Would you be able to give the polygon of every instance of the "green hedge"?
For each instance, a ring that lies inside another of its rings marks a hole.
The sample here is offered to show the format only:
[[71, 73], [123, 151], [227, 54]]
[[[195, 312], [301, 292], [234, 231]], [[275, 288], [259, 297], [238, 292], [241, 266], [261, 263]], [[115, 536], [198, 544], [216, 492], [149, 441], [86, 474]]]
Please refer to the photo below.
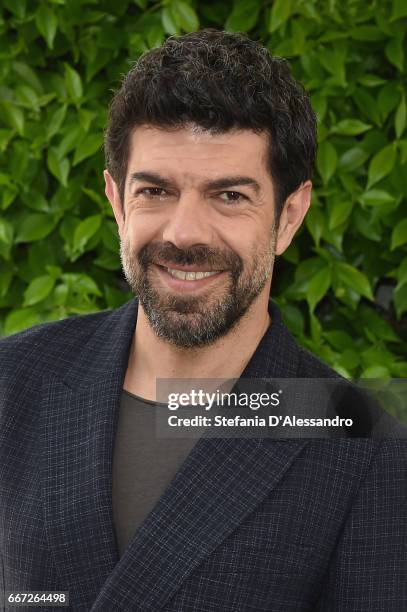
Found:
[[162, 42], [167, 35], [210, 26], [236, 31], [245, 31], [268, 46], [273, 53], [288, 57], [294, 72], [310, 92], [319, 120], [319, 146], [313, 203], [306, 220], [287, 252], [277, 260], [272, 295], [281, 306], [287, 323], [300, 342], [347, 377], [407, 377], [406, 329], [407, 291], [407, 217], [406, 57], [405, 42], [407, 3], [403, 0], [278, 0], [272, 1], [248, 0], [207, 2], [128, 0], [2, 0], [1, 5], [0, 200], [0, 335], [7, 335], [44, 321], [120, 306], [132, 297], [121, 273], [118, 236], [110, 205], [104, 195], [102, 142], [108, 104], [120, 78], [143, 51]]

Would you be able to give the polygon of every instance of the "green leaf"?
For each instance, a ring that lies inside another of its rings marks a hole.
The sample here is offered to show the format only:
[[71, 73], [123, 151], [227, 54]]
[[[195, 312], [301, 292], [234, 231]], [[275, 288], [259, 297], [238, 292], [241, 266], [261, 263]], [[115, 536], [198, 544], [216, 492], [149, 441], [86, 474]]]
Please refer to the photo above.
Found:
[[368, 368], [364, 369], [359, 378], [374, 378], [385, 379], [390, 378], [390, 373], [387, 367], [380, 365], [373, 366], [369, 366]]
[[39, 105], [39, 100], [35, 90], [28, 86], [29, 85], [21, 84], [15, 88], [15, 95], [16, 99], [20, 104], [26, 108], [33, 109], [38, 113]]
[[124, 292], [108, 285], [104, 283], [104, 293], [108, 307], [114, 309], [118, 308], [126, 303], [130, 299], [134, 296], [129, 292]]
[[327, 109], [327, 100], [326, 96], [320, 91], [315, 91], [311, 96], [311, 101], [312, 107], [316, 114], [317, 114], [318, 122], [321, 123], [326, 115]]
[[398, 145], [400, 152], [400, 160], [401, 164], [405, 164], [405, 163], [407, 160], [407, 140], [405, 139], [398, 141]]
[[10, 102], [6, 100], [1, 100], [0, 104], [0, 108], [3, 121], [11, 127], [15, 129], [20, 136], [24, 135], [24, 115], [20, 108], [19, 108]]
[[334, 173], [336, 168], [337, 162], [337, 154], [335, 149], [329, 141], [325, 140], [319, 145], [317, 157], [317, 167], [324, 184], [327, 184]]
[[359, 197], [359, 202], [364, 206], [373, 206], [393, 203], [395, 200], [394, 196], [385, 191], [377, 189], [372, 189], [365, 192]]
[[45, 267], [50, 276], [55, 280], [57, 280], [61, 274], [62, 270], [61, 267], [52, 265], [46, 265]]
[[338, 168], [348, 171], [353, 171], [360, 167], [365, 162], [369, 155], [365, 150], [359, 147], [354, 147], [344, 152], [340, 158], [338, 164]]
[[80, 108], [78, 111], [77, 116], [80, 124], [84, 131], [88, 133], [90, 126], [94, 119], [96, 115], [96, 113], [85, 108]]
[[341, 366], [338, 362], [334, 361], [332, 364], [333, 369], [339, 374], [345, 378], [350, 379], [352, 379], [352, 374], [345, 368]]
[[72, 166], [75, 166], [82, 161], [87, 158], [91, 156], [99, 149], [101, 149], [102, 143], [102, 139], [101, 135], [97, 134], [89, 134], [81, 141], [76, 149], [73, 161]]
[[346, 48], [343, 43], [340, 41], [335, 44], [333, 49], [325, 47], [321, 50], [318, 58], [320, 63], [332, 76], [331, 81], [342, 87], [346, 86], [346, 72], [345, 68], [346, 54]]
[[0, 241], [8, 245], [11, 245], [13, 241], [14, 229], [11, 223], [7, 220], [3, 218], [0, 218]]
[[323, 268], [314, 275], [309, 284], [307, 292], [307, 301], [309, 305], [310, 311], [313, 312], [317, 303], [324, 297], [330, 286], [331, 282], [331, 271], [329, 267]]
[[92, 261], [94, 264], [102, 268], [109, 270], [119, 270], [121, 267], [121, 263], [120, 258], [118, 254], [114, 254], [107, 251]]
[[38, 98], [38, 106], [41, 107], [48, 105], [49, 103], [57, 97], [57, 93], [55, 92], [52, 92], [42, 95]]
[[387, 44], [385, 48], [385, 53], [390, 63], [397, 67], [401, 71], [403, 71], [404, 52], [403, 43], [403, 35], [401, 34], [391, 39]]
[[285, 260], [289, 261], [295, 264], [299, 263], [300, 254], [299, 251], [298, 245], [294, 240], [284, 252], [282, 256]]
[[46, 41], [49, 48], [52, 49], [56, 32], [57, 30], [58, 20], [53, 10], [48, 6], [42, 3], [37, 10], [35, 16], [35, 22], [38, 30], [43, 37]]
[[364, 273], [345, 262], [339, 262], [341, 261], [335, 263], [335, 268], [338, 279], [345, 287], [348, 287], [357, 293], [371, 300], [374, 299], [369, 281]]
[[308, 230], [313, 238], [315, 244], [318, 248], [324, 229], [325, 225], [324, 216], [321, 210], [315, 206], [311, 206], [308, 213], [305, 218], [306, 225]]
[[327, 331], [323, 333], [324, 336], [333, 347], [339, 351], [343, 351], [352, 347], [354, 342], [352, 338], [349, 334], [342, 330], [334, 330], [330, 331]]
[[0, 207], [4, 210], [6, 210], [14, 200], [17, 194], [18, 194], [18, 190], [15, 186], [11, 185], [12, 186], [3, 188], [1, 196], [1, 202]]
[[360, 321], [364, 328], [366, 335], [372, 334], [374, 343], [378, 339], [395, 342], [399, 342], [400, 340], [389, 323], [384, 319], [382, 315], [377, 314], [372, 308], [365, 305], [362, 305], [360, 309]]
[[293, 0], [275, 0], [272, 6], [270, 17], [269, 27], [268, 29], [270, 33], [274, 32], [280, 28], [287, 20], [291, 15], [293, 11]]
[[311, 257], [302, 261], [295, 269], [295, 282], [299, 282], [306, 281], [306, 285], [308, 286], [309, 282], [314, 275], [320, 270], [326, 266], [323, 260], [321, 255], [321, 257]]
[[70, 169], [69, 159], [65, 158], [60, 158], [57, 147], [52, 147], [48, 150], [47, 161], [48, 167], [50, 171], [64, 187], [67, 187], [67, 181]]
[[399, 320], [403, 313], [407, 311], [407, 282], [400, 287], [395, 290], [393, 294], [393, 299], [397, 317]]
[[343, 199], [339, 201], [335, 201], [330, 210], [328, 228], [329, 230], [333, 230], [339, 226], [347, 220], [351, 212], [353, 207], [353, 203], [351, 199]]
[[304, 317], [300, 309], [290, 304], [285, 304], [283, 308], [281, 309], [284, 321], [291, 331], [296, 335], [302, 334], [304, 330]]
[[47, 123], [46, 131], [47, 133], [47, 140], [49, 140], [59, 131], [64, 120], [66, 115], [67, 109], [67, 105], [65, 104], [60, 107], [58, 107], [51, 117]]
[[67, 89], [68, 93], [72, 100], [77, 101], [81, 99], [83, 94], [83, 87], [81, 78], [78, 72], [69, 65], [70, 64], [65, 63], [65, 82]]
[[385, 85], [379, 92], [377, 100], [377, 107], [380, 112], [381, 117], [383, 121], [384, 121], [392, 110], [395, 109], [399, 102], [400, 98], [400, 92], [399, 88], [396, 83], [397, 82], [392, 81]]
[[399, 246], [404, 245], [407, 241], [407, 218], [400, 220], [394, 228], [392, 232], [391, 241], [391, 250], [393, 250]]
[[404, 95], [401, 100], [395, 115], [395, 126], [396, 138], [400, 138], [404, 131], [406, 124], [406, 103]]
[[0, 152], [3, 154], [9, 144], [10, 141], [13, 136], [13, 131], [10, 129], [2, 129], [1, 127], [0, 132]]
[[103, 210], [105, 207], [105, 201], [106, 201], [101, 195], [101, 194], [91, 189], [85, 188], [87, 187], [82, 187], [82, 191], [94, 202]]
[[23, 20], [25, 16], [26, 12], [26, 0], [4, 0], [4, 6], [16, 16], [18, 20]]
[[43, 194], [38, 191], [34, 189], [30, 189], [28, 192], [21, 195], [21, 198], [26, 206], [34, 210], [44, 212], [49, 212], [49, 207], [48, 203]]
[[225, 28], [227, 31], [240, 32], [248, 32], [254, 27], [257, 22], [260, 6], [259, 2], [256, 0], [238, 0], [234, 2], [233, 10], [226, 21]]
[[69, 295], [69, 287], [65, 284], [58, 284], [54, 290], [52, 297], [54, 306], [62, 306], [66, 304], [67, 299]]
[[174, 0], [172, 7], [172, 13], [175, 19], [180, 25], [183, 30], [187, 32], [191, 32], [196, 31], [199, 27], [199, 20], [197, 15], [194, 9], [185, 2], [181, 0]]
[[38, 77], [31, 67], [27, 64], [19, 61], [14, 61], [11, 66], [14, 73], [17, 75], [34, 89], [38, 95], [43, 95], [44, 91], [42, 84]]
[[15, 241], [16, 243], [25, 242], [32, 242], [46, 237], [54, 228], [54, 221], [48, 214], [38, 213], [33, 213], [25, 216], [20, 224]]
[[339, 364], [346, 368], [346, 370], [351, 371], [355, 369], [360, 363], [360, 359], [358, 353], [350, 348], [346, 348], [342, 353], [339, 360]]
[[312, 340], [318, 344], [319, 344], [321, 339], [322, 327], [319, 321], [312, 311], [310, 311], [310, 328]]
[[375, 87], [379, 85], [383, 85], [387, 82], [385, 80], [373, 74], [366, 74], [359, 77], [358, 82], [366, 87]]
[[45, 299], [49, 295], [53, 288], [55, 283], [55, 279], [48, 275], [44, 275], [35, 278], [31, 281], [24, 293], [24, 298], [23, 307], [30, 306], [39, 302]]
[[393, 144], [389, 144], [379, 151], [372, 159], [369, 165], [367, 187], [368, 189], [373, 185], [389, 174], [392, 170], [395, 164], [396, 158], [396, 152]]
[[4, 327], [4, 331], [5, 335], [10, 335], [24, 330], [33, 326], [40, 322], [39, 314], [30, 308], [19, 308], [11, 311], [6, 317]]
[[398, 282], [397, 284], [397, 288], [400, 288], [403, 284], [407, 283], [407, 257], [405, 257], [399, 267], [397, 273], [397, 278]]
[[62, 279], [70, 288], [74, 292], [83, 295], [90, 294], [100, 296], [102, 295], [101, 292], [96, 283], [92, 278], [85, 274], [69, 273], [62, 274]]
[[332, 127], [331, 131], [334, 133], [344, 135], [358, 135], [367, 131], [371, 129], [372, 126], [361, 121], [356, 119], [343, 119], [339, 123]]
[[101, 225], [102, 219], [102, 215], [98, 214], [97, 215], [93, 215], [86, 218], [82, 221], [79, 224], [75, 229], [73, 237], [73, 249], [76, 251], [82, 251], [89, 239], [97, 232]]
[[161, 23], [160, 24], [154, 25], [149, 28], [146, 34], [147, 42], [149, 48], [154, 48], [159, 46], [162, 44], [165, 37], [165, 34], [163, 29]]
[[7, 293], [9, 289], [13, 276], [13, 270], [11, 266], [7, 266], [9, 267], [4, 267], [1, 269], [0, 267], [0, 298], [4, 297]]
[[74, 149], [78, 142], [80, 142], [83, 137], [84, 139], [84, 131], [80, 125], [76, 125], [71, 128], [64, 137], [56, 148], [56, 154], [59, 159], [65, 157], [68, 153]]
[[386, 38], [386, 36], [378, 27], [370, 25], [363, 25], [350, 29], [350, 36], [356, 40], [369, 41], [375, 41], [382, 40]]
[[379, 111], [377, 107], [377, 99], [372, 96], [366, 89], [358, 88], [353, 92], [353, 98], [357, 105], [362, 116], [366, 116], [370, 121], [377, 125], [381, 125], [381, 117]]
[[21, 183], [25, 185], [27, 181], [27, 170], [29, 170], [29, 164], [30, 154], [29, 149], [24, 141], [20, 140], [15, 140], [12, 147], [11, 151], [9, 151], [9, 169], [14, 181]]
[[175, 17], [172, 12], [172, 7], [168, 6], [163, 8], [161, 12], [161, 19], [163, 28], [166, 33], [173, 35], [179, 33], [179, 27]]
[[345, 224], [343, 223], [332, 230], [331, 231], [328, 227], [325, 231], [324, 237], [325, 241], [333, 245], [337, 252], [343, 252], [343, 244], [342, 246], [343, 241], [345, 228]]
[[367, 211], [363, 209], [356, 208], [353, 215], [353, 220], [355, 227], [357, 233], [362, 237], [364, 237], [371, 241], [381, 242], [382, 238], [381, 231], [380, 233], [377, 221], [372, 217], [371, 211]]
[[407, 3], [403, 0], [393, 0], [392, 5], [392, 13], [390, 18], [390, 22], [394, 21], [403, 17], [407, 16]]

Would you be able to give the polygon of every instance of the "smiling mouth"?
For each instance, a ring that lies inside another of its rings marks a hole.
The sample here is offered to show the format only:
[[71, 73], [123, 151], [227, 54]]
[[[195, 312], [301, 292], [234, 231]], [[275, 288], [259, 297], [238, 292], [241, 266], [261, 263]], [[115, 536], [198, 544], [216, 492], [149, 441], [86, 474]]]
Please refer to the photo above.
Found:
[[191, 281], [200, 280], [214, 275], [219, 274], [219, 271], [206, 271], [208, 272], [200, 271], [194, 272], [175, 269], [169, 268], [165, 268], [167, 272], [176, 278], [183, 280], [187, 280]]
[[201, 280], [208, 277], [220, 274], [224, 270], [192, 270], [187, 268], [183, 269], [167, 267], [167, 266], [159, 264], [155, 264], [160, 268], [164, 270], [168, 273], [173, 277], [181, 280], [194, 281]]
[[196, 285], [199, 286], [212, 276], [219, 276], [225, 272], [225, 270], [183, 270], [169, 267], [159, 264], [155, 264], [162, 273], [167, 276], [168, 280], [173, 279], [176, 284], [173, 286], [184, 287]]

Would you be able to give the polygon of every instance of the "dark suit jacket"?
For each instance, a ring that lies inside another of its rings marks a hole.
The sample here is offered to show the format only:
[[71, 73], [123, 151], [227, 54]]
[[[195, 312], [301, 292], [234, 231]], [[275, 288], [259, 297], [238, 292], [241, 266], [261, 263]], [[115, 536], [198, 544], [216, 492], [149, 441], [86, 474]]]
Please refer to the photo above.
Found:
[[[407, 610], [407, 441], [358, 439], [312, 440], [200, 439], [165, 493], [135, 534], [123, 556], [119, 560], [112, 518], [112, 451], [119, 404], [137, 312], [136, 298], [119, 309], [43, 324], [0, 340], [0, 539], [1, 549], [0, 591], [70, 591], [70, 610], [100, 612], [130, 611], [203, 612], [284, 611], [401, 612]], [[335, 373], [305, 349], [299, 347], [283, 323], [277, 307], [271, 302], [272, 325], [261, 341], [241, 377], [334, 377]]]

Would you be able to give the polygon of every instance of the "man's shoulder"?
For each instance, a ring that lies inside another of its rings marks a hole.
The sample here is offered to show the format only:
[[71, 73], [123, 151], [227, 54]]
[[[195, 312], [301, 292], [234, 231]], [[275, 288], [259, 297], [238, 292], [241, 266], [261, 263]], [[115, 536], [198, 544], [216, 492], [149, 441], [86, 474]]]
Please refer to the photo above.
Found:
[[24, 364], [29, 364], [37, 369], [52, 369], [52, 364], [64, 357], [69, 360], [69, 356], [75, 355], [80, 348], [95, 331], [102, 322], [111, 314], [113, 310], [105, 310], [81, 315], [73, 315], [60, 320], [44, 322], [31, 327], [19, 332], [0, 338], [0, 378], [2, 373], [8, 377], [14, 371], [24, 369]]

